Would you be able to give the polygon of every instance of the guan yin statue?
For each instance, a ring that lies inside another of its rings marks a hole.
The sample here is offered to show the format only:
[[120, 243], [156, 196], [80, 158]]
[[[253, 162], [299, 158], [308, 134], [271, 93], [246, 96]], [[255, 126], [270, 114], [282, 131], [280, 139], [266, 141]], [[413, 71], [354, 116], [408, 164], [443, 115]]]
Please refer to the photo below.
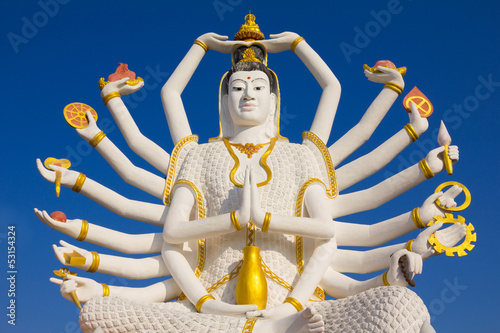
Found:
[[[101, 96], [130, 147], [163, 175], [156, 175], [133, 165], [96, 124], [94, 109], [82, 103], [72, 103], [65, 108], [65, 117], [81, 137], [97, 150], [125, 181], [163, 201], [156, 204], [127, 199], [81, 173], [69, 169], [70, 161], [51, 159], [37, 162], [40, 173], [47, 180], [74, 190], [123, 217], [159, 226], [158, 234], [127, 234], [80, 219], [68, 219], [62, 214], [51, 214], [35, 209], [35, 214], [47, 225], [80, 241], [85, 241], [127, 254], [150, 254], [147, 258], [138, 259], [89, 251], [62, 241], [53, 250], [62, 264], [90, 272], [98, 272], [133, 279], [165, 278], [162, 282], [145, 284], [140, 288], [112, 286], [73, 274], [63, 267], [51, 281], [60, 286], [61, 295], [81, 307], [80, 326], [86, 332], [433, 332], [428, 311], [420, 298], [406, 287], [414, 284], [413, 275], [421, 273], [424, 260], [440, 253], [466, 255], [475, 240], [472, 226], [449, 213], [458, 210], [454, 199], [466, 187], [446, 183], [438, 190], [453, 185], [447, 191], [432, 193], [418, 208], [385, 221], [360, 224], [338, 221], [344, 216], [378, 207], [445, 169], [451, 170], [459, 155], [457, 147], [450, 145], [451, 138], [418, 163], [366, 190], [342, 194], [346, 189], [380, 170], [427, 129], [432, 106], [425, 96], [417, 93], [408, 98], [409, 123], [373, 151], [341, 167], [336, 167], [367, 140], [403, 90], [406, 68], [397, 68], [389, 61], [380, 61], [372, 68], [365, 65], [365, 74], [370, 81], [383, 84], [381, 91], [358, 123], [330, 147], [326, 147], [340, 97], [341, 86], [334, 74], [303, 38], [290, 31], [264, 38], [253, 15], [249, 13], [233, 41], [211, 32], [198, 37], [160, 92], [174, 147], [170, 154], [141, 134], [121, 98], [142, 88], [145, 83], [123, 64], [107, 80], [100, 80]], [[322, 92], [311, 128], [303, 134], [302, 144], [291, 143], [280, 134], [280, 93], [277, 76], [268, 66], [268, 54], [290, 51], [295, 53], [318, 81]], [[219, 92], [220, 134], [206, 143], [200, 143], [190, 129], [181, 95], [203, 57], [210, 50], [231, 55], [232, 66], [222, 77]], [[419, 228], [423, 229], [416, 239], [393, 245], [384, 244]], [[380, 275], [366, 280], [355, 280], [344, 273], [370, 273], [380, 271]], [[347, 251], [347, 247], [375, 247], [371, 250]], [[452, 225], [442, 229], [443, 222]], [[326, 294], [337, 300], [325, 299]]]

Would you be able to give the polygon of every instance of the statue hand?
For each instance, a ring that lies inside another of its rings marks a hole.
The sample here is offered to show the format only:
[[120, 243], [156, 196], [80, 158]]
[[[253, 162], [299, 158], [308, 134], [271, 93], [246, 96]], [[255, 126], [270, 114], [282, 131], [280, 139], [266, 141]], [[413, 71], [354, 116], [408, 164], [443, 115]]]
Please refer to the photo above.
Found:
[[137, 84], [132, 86], [125, 83], [131, 79], [126, 77], [117, 81], [110, 82], [104, 86], [104, 87], [101, 91], [101, 97], [103, 97], [113, 92], [117, 92], [121, 95], [127, 95], [135, 92], [139, 90], [144, 86], [144, 82], [142, 81]]
[[411, 111], [409, 114], [410, 123], [419, 136], [425, 132], [428, 128], [428, 122], [427, 118], [423, 118], [419, 112], [417, 108], [415, 103], [411, 102]]
[[378, 83], [386, 83], [391, 82], [396, 83], [400, 85], [404, 88], [404, 81], [402, 75], [395, 69], [382, 66], [378, 66], [376, 69], [383, 73], [373, 73], [365, 69], [364, 72], [365, 75], [370, 81]]
[[34, 210], [36, 216], [44, 223], [50, 227], [71, 237], [76, 238], [79, 236], [81, 229], [82, 221], [81, 219], [67, 220], [66, 222], [62, 222], [52, 219], [49, 214], [45, 211], [39, 211], [36, 207]]
[[236, 212], [237, 219], [242, 227], [246, 225], [251, 218], [251, 211], [250, 213], [251, 205], [251, 197], [250, 174], [250, 170], [248, 166], [245, 171], [245, 177], [243, 187], [242, 199], [240, 207]]
[[214, 33], [205, 33], [196, 39], [203, 42], [207, 46], [209, 50], [214, 50], [226, 54], [231, 52], [232, 48], [236, 43], [241, 44], [241, 41], [228, 41], [228, 36], [219, 35]]
[[235, 305], [226, 303], [221, 301], [215, 300], [210, 299], [203, 304], [200, 312], [205, 314], [226, 315], [231, 316], [244, 315], [245, 313], [257, 310], [257, 305]]
[[[430, 151], [426, 157], [426, 159], [433, 173], [436, 174], [444, 170], [445, 167], [442, 155], [444, 150], [444, 146], [441, 146]], [[453, 145], [454, 146], [449, 146], [448, 151], [448, 155], [454, 165], [459, 159], [459, 150], [457, 146]]]
[[[59, 247], [53, 244], [53, 248], [56, 258], [64, 265], [74, 267], [87, 271], [90, 267], [92, 263], [92, 254], [88, 251], [82, 248], [77, 247], [70, 244], [66, 242], [61, 240], [60, 243], [63, 247]], [[66, 253], [70, 254], [74, 251], [76, 252], [85, 258], [85, 264], [81, 265], [70, 264], [70, 262], [65, 260], [64, 255]]]
[[79, 129], [77, 128], [76, 130], [79, 135], [85, 140], [88, 142], [97, 134], [101, 131], [97, 125], [90, 111], [87, 111], [86, 114], [89, 124], [86, 128]]
[[51, 170], [46, 169], [40, 159], [36, 159], [37, 167], [39, 171], [43, 178], [50, 182], [54, 183], [56, 178], [55, 171], [61, 171], [61, 185], [68, 187], [73, 187], [78, 179], [79, 173], [75, 171], [66, 169], [55, 165], [49, 165], [53, 169]]
[[76, 292], [78, 298], [80, 303], [84, 304], [91, 299], [97, 297], [101, 297], [103, 294], [103, 286], [92, 279], [80, 277], [72, 275], [67, 275], [67, 280], [65, 281], [55, 278], [50, 278], [50, 281], [60, 286], [60, 291], [63, 297], [68, 300], [72, 302], [71, 292]]
[[427, 198], [419, 209], [419, 214], [422, 221], [427, 225], [435, 216], [440, 216], [444, 218], [446, 211], [439, 207], [435, 202], [439, 198], [442, 206], [448, 208], [454, 207], [457, 205], [454, 199], [463, 191], [458, 185], [454, 185], [445, 192], [439, 192], [433, 194]]
[[250, 168], [250, 178], [251, 200], [250, 219], [257, 227], [262, 228], [265, 216], [265, 211], [261, 207], [261, 201], [256, 181], [257, 178], [255, 172]]
[[253, 311], [246, 313], [247, 318], [261, 318], [274, 320], [278, 320], [285, 317], [295, 314], [298, 311], [289, 303], [283, 303], [273, 308], [269, 309]]
[[443, 230], [439, 230], [444, 223], [440, 222], [433, 225], [420, 233], [413, 243], [412, 248], [413, 252], [417, 253], [422, 255], [422, 259], [424, 260], [432, 256], [440, 254], [436, 252], [431, 244], [429, 244], [428, 240], [432, 233], [436, 232], [436, 236], [440, 243], [448, 247], [453, 247], [464, 237], [466, 233], [466, 229], [464, 225], [456, 223], [451, 226]]
[[423, 260], [424, 260], [431, 256], [435, 254], [433, 247], [429, 244], [428, 240], [431, 235], [436, 231], [442, 227], [443, 223], [437, 223], [427, 228], [420, 233], [412, 243], [412, 250], [413, 252], [421, 255]]
[[408, 286], [408, 285], [401, 269], [398, 262], [400, 258], [404, 255], [406, 255], [408, 259], [408, 266], [407, 271], [412, 280], [415, 274], [421, 274], [423, 264], [421, 255], [416, 253], [407, 251], [405, 248], [394, 253], [391, 257], [391, 263], [390, 268], [387, 275], [387, 280], [391, 286], [395, 286], [395, 285], [404, 287]]
[[292, 49], [291, 46], [294, 41], [299, 35], [295, 33], [291, 32], [283, 32], [278, 34], [271, 34], [270, 37], [272, 39], [267, 39], [259, 42], [266, 46], [266, 48], [268, 53], [277, 53]]

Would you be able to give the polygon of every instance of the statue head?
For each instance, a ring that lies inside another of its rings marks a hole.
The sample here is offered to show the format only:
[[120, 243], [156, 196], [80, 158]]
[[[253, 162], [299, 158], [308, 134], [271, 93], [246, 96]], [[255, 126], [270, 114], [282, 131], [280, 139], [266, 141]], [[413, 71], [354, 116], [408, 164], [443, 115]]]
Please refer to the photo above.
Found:
[[215, 141], [223, 138], [232, 136], [234, 126], [257, 126], [262, 125], [266, 127], [266, 134], [271, 137], [287, 140], [279, 135], [279, 108], [280, 102], [278, 81], [275, 73], [266, 66], [267, 56], [265, 46], [259, 43], [254, 43], [250, 45], [235, 45], [232, 52], [232, 61], [233, 65], [229, 71], [225, 73], [221, 81], [219, 92], [219, 105], [220, 133], [218, 137], [211, 139]]

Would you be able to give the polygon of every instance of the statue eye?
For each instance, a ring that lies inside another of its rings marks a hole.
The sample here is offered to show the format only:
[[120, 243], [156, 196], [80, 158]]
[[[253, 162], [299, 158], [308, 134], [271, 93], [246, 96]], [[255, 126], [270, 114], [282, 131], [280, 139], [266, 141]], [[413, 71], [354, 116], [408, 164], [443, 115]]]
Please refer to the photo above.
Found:
[[257, 86], [256, 85], [255, 90], [260, 91], [264, 89], [266, 87], [262, 86]]
[[242, 91], [245, 89], [242, 87], [234, 86], [233, 89], [235, 91]]

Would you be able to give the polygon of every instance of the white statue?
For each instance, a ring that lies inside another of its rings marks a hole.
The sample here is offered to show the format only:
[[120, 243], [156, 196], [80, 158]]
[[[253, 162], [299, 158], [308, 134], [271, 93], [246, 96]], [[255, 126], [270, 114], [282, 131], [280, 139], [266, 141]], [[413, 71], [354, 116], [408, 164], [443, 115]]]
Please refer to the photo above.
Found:
[[[456, 186], [430, 196], [419, 209], [379, 223], [363, 225], [336, 221], [340, 217], [376, 208], [444, 169], [443, 147], [432, 150], [423, 161], [366, 190], [345, 194], [338, 193], [380, 170], [429, 126], [413, 104], [409, 124], [372, 152], [338, 169], [333, 169], [369, 138], [404, 87], [402, 75], [396, 69], [378, 67], [379, 73], [364, 71], [369, 80], [386, 84], [357, 125], [329, 148], [323, 143], [328, 141], [340, 96], [340, 83], [326, 65], [301, 36], [286, 31], [265, 41], [250, 13], [233, 42], [211, 32], [200, 36], [162, 89], [161, 96], [172, 138], [176, 146], [171, 155], [141, 134], [120, 97], [139, 90], [143, 84], [128, 85], [128, 78], [106, 84], [100, 93], [131, 149], [165, 175], [166, 179], [134, 166], [100, 130], [89, 113], [89, 126], [76, 131], [91, 143], [125, 181], [163, 200], [164, 205], [129, 200], [75, 171], [52, 166], [52, 170], [61, 172], [61, 185], [74, 189], [121, 216], [163, 227], [163, 233], [129, 235], [78, 219], [64, 223], [53, 220], [45, 211], [35, 210], [36, 215], [47, 225], [72, 237], [128, 254], [156, 254], [149, 258], [137, 259], [94, 253], [61, 241], [61, 247], [53, 245], [56, 256], [64, 265], [135, 279], [170, 276], [174, 278], [142, 288], [107, 286], [87, 278], [70, 276], [64, 281], [52, 277], [51, 282], [61, 285], [61, 294], [70, 301], [74, 292], [82, 303], [86, 303], [80, 315], [82, 331], [118, 332], [122, 330], [180, 332], [358, 332], [363, 329], [375, 332], [433, 332], [427, 311], [419, 297], [405, 288], [414, 275], [422, 273], [422, 261], [437, 254], [427, 240], [434, 231], [442, 244], [453, 247], [465, 234], [465, 228], [458, 224], [440, 231], [442, 223], [437, 223], [421, 232], [413, 242], [381, 247], [368, 251], [344, 250], [336, 246], [378, 246], [426, 225], [436, 216], [444, 216], [445, 211], [434, 203], [439, 198], [443, 207], [455, 207], [454, 199], [462, 190]], [[313, 123], [302, 144], [291, 144], [279, 134], [279, 88], [276, 74], [267, 68], [267, 53], [278, 53], [292, 49], [315, 76], [323, 91]], [[199, 144], [191, 132], [181, 98], [182, 92], [208, 49], [232, 54], [233, 66], [220, 83], [220, 134], [209, 143]], [[357, 281], [341, 273], [369, 273], [385, 269], [389, 270], [367, 281]], [[56, 173], [45, 168], [38, 159], [38, 168], [45, 179], [55, 183]], [[458, 160], [458, 148], [450, 145], [448, 155], [454, 163]], [[124, 308], [133, 313], [124, 320], [113, 320]], [[379, 302], [381, 312], [359, 305]], [[414, 314], [403, 322], [397, 322], [407, 309]], [[397, 263], [404, 255], [407, 261], [404, 269]], [[325, 293], [340, 300], [325, 302]], [[349, 305], [357, 316], [345, 310]]]

